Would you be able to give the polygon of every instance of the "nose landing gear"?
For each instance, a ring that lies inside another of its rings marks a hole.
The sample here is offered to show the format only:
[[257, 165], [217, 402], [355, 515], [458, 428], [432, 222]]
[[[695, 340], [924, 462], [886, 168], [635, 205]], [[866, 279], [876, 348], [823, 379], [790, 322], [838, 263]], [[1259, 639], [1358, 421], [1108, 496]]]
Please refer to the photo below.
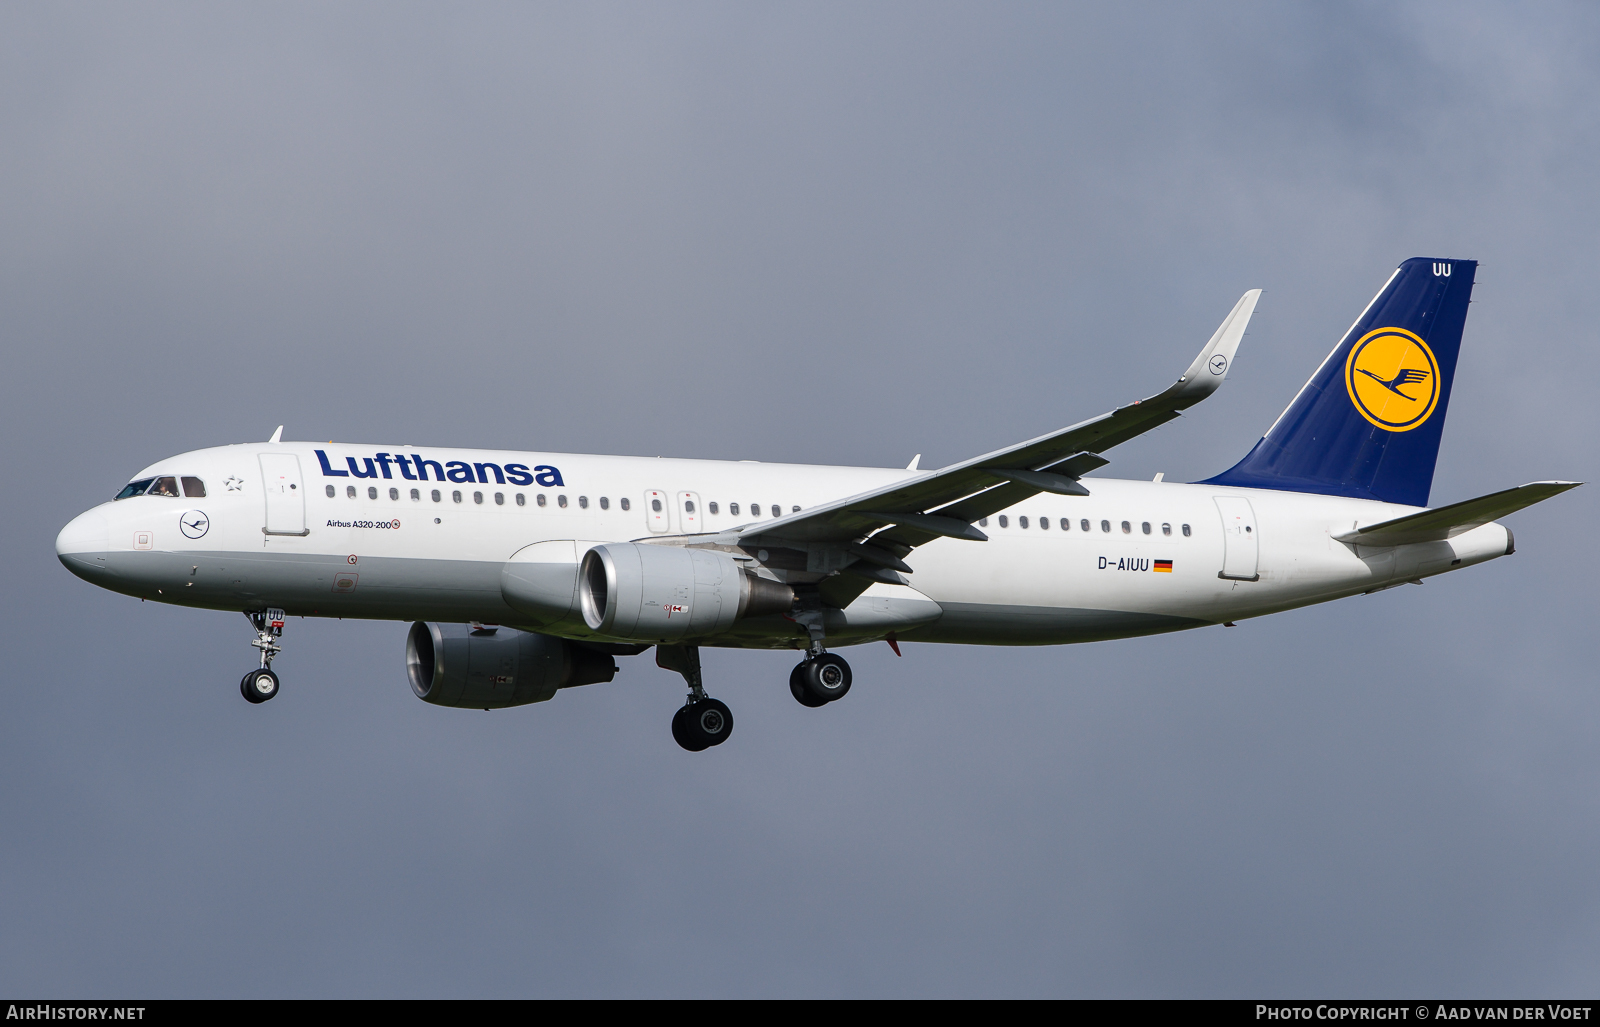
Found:
[[266, 668], [248, 672], [241, 680], [240, 687], [241, 693], [246, 700], [254, 704], [262, 703], [274, 697], [279, 691], [279, 682], [275, 674]]
[[698, 752], [723, 743], [731, 734], [733, 723], [731, 711], [726, 704], [706, 695], [702, 684], [698, 646], [688, 645], [657, 645], [657, 665], [665, 669], [676, 671], [684, 677], [689, 689], [685, 705], [677, 711], [672, 720], [672, 735], [680, 746], [691, 752]]
[[274, 608], [263, 611], [246, 612], [258, 636], [250, 644], [260, 651], [260, 668], [249, 672], [241, 679], [240, 690], [243, 697], [252, 704], [260, 704], [276, 696], [279, 690], [279, 680], [270, 667], [271, 662], [281, 651], [282, 647], [279, 643], [284, 628], [285, 614], [283, 610]]

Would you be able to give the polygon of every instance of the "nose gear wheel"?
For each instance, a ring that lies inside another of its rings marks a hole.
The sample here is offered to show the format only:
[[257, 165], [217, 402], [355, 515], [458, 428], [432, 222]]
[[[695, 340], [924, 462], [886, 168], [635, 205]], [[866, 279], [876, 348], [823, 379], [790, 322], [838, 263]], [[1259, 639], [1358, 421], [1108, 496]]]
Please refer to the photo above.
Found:
[[245, 699], [253, 704], [259, 704], [267, 701], [276, 696], [279, 689], [278, 677], [270, 670], [260, 669], [248, 672], [242, 679], [240, 685], [241, 693]]
[[279, 640], [283, 633], [286, 616], [284, 610], [272, 608], [267, 610], [246, 612], [257, 635], [250, 644], [260, 651], [260, 667], [247, 673], [240, 681], [241, 696], [253, 704], [260, 704], [276, 696], [279, 689], [279, 678], [270, 668], [271, 662], [283, 650]]

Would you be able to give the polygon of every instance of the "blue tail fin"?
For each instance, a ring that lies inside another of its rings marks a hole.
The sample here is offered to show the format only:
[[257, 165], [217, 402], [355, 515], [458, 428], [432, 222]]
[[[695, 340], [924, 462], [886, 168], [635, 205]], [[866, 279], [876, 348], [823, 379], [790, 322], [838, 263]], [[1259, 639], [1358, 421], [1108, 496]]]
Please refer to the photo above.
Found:
[[1473, 261], [1412, 258], [1403, 263], [1268, 432], [1239, 464], [1202, 484], [1320, 493], [1418, 506], [1427, 504], [1477, 263]]

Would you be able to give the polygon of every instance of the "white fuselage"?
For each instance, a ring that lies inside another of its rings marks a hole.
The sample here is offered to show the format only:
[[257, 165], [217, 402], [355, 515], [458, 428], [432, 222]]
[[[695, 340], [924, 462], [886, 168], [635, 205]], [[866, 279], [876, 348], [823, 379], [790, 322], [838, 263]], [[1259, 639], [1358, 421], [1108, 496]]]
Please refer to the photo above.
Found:
[[[200, 478], [205, 496], [144, 495], [102, 504], [71, 521], [57, 540], [58, 553], [74, 573], [108, 589], [155, 601], [240, 612], [277, 606], [291, 615], [498, 623], [549, 631], [505, 603], [500, 571], [520, 550], [551, 540], [610, 542], [728, 531], [922, 474], [893, 469], [391, 447], [373, 464], [374, 446], [273, 442], [199, 450], [155, 463], [137, 477]], [[874, 584], [856, 603], [933, 611], [902, 624], [899, 639], [986, 644], [1050, 644], [1145, 634], [1238, 620], [1394, 585], [1502, 556], [1511, 548], [1507, 529], [1493, 522], [1442, 542], [1369, 549], [1336, 541], [1333, 535], [1415, 511], [1412, 507], [1289, 492], [1088, 477], [1088, 498], [1040, 494], [983, 523], [989, 542], [940, 539], [912, 551], [910, 585]], [[787, 628], [704, 643], [803, 648], [805, 633]], [[837, 643], [886, 637], [895, 623], [864, 616]], [[415, 455], [459, 480], [416, 480]]]

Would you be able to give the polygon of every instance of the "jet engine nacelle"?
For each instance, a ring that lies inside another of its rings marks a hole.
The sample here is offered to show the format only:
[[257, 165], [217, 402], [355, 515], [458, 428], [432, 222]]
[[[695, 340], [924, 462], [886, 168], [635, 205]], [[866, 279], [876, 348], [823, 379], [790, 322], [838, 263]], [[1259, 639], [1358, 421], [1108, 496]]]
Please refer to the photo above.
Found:
[[729, 555], [718, 551], [632, 543], [598, 545], [584, 553], [578, 577], [578, 604], [589, 629], [613, 638], [657, 642], [713, 636], [724, 631], [739, 619], [789, 611], [795, 601], [791, 587], [751, 574]]
[[407, 638], [406, 655], [408, 676], [414, 693], [426, 703], [459, 708], [486, 709], [502, 708], [549, 700], [559, 688], [610, 681], [618, 670], [610, 656], [555, 637], [503, 628], [474, 630], [467, 625], [414, 622]]

